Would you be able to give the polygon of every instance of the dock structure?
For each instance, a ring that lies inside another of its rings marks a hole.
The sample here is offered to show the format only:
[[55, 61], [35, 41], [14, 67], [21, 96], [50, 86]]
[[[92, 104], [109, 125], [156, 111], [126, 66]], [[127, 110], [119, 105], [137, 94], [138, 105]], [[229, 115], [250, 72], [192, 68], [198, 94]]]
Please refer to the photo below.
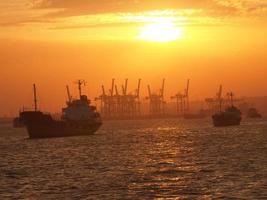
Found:
[[177, 115], [181, 115], [187, 112], [188, 110], [189, 112], [189, 89], [190, 79], [187, 80], [187, 85], [185, 89], [184, 88], [184, 92], [179, 92], [173, 96], [171, 96], [171, 100], [172, 99], [176, 101], [176, 111]]
[[219, 90], [216, 94], [215, 97], [211, 98], [206, 98], [205, 101], [208, 109], [211, 113], [220, 112], [227, 107], [232, 106], [232, 103], [235, 102], [244, 102], [244, 100], [240, 98], [241, 99], [235, 98], [233, 98], [234, 94], [231, 92], [226, 93], [225, 97], [223, 97], [223, 92], [222, 85], [220, 85]]
[[147, 86], [148, 90], [148, 95], [145, 99], [149, 101], [149, 115], [152, 117], [159, 117], [164, 115], [165, 113], [165, 108], [166, 102], [164, 100], [165, 81], [165, 80], [166, 79], [163, 79], [162, 84], [162, 86], [159, 92], [160, 93], [154, 92], [152, 94], [150, 85]]
[[218, 92], [216, 93], [215, 97], [210, 98], [206, 98], [205, 101], [207, 105], [208, 110], [212, 113], [217, 112], [221, 110], [222, 110], [222, 108], [224, 100], [222, 96], [222, 85], [220, 85], [219, 88]]
[[137, 88], [136, 88], [134, 92], [128, 92], [128, 79], [125, 79], [125, 81], [124, 85], [121, 85], [121, 90], [119, 90], [118, 85], [115, 84], [115, 79], [112, 79], [111, 87], [107, 93], [105, 89], [104, 85], [102, 85], [102, 93], [98, 98], [97, 96], [96, 100], [100, 101], [100, 110], [101, 114], [104, 119], [129, 119], [133, 118], [133, 119], [141, 115], [141, 109], [140, 111], [141, 104], [140, 99], [140, 95], [141, 79], [138, 80]]

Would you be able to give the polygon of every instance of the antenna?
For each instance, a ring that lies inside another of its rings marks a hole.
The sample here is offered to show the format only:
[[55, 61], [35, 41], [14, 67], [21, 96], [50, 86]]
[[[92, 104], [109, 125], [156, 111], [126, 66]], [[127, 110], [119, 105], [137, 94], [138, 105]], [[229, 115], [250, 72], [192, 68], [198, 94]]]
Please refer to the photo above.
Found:
[[34, 98], [34, 108], [36, 112], [37, 110], [37, 99], [36, 90], [36, 86], [37, 85], [33, 84], [33, 88]]
[[69, 102], [73, 101], [72, 100], [72, 98], [70, 92], [69, 87], [70, 86], [66, 85], [66, 88]]

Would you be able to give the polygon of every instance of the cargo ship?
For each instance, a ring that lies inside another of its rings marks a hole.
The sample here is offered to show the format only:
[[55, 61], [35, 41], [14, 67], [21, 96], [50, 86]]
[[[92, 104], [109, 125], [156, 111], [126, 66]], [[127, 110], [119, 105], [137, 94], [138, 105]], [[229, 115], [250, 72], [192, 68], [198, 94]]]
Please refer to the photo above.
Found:
[[62, 115], [59, 120], [53, 119], [52, 115], [39, 111], [37, 107], [36, 88], [35, 83], [33, 87], [34, 93], [34, 103], [35, 107], [34, 111], [24, 111], [20, 113], [20, 119], [25, 125], [27, 129], [30, 138], [42, 138], [61, 137], [76, 136], [87, 135], [91, 135], [95, 133], [101, 126], [102, 122], [100, 114], [96, 111], [96, 107], [91, 105], [90, 101], [86, 95], [82, 95], [81, 87], [86, 81], [81, 80], [77, 81], [79, 92], [79, 99], [72, 99], [69, 90], [68, 85], [67, 87], [68, 99], [66, 107], [62, 109]]
[[[229, 93], [231, 105], [224, 110], [226, 111], [222, 111], [222, 104], [221, 93], [219, 96], [219, 103], [220, 111], [212, 116], [213, 123], [215, 127], [231, 126], [240, 125], [240, 123], [242, 119], [241, 115], [241, 111], [236, 107], [233, 104], [233, 92]], [[222, 91], [222, 89], [219, 90]]]
[[247, 117], [250, 118], [262, 118], [262, 116], [258, 111], [256, 108], [250, 108], [247, 113]]

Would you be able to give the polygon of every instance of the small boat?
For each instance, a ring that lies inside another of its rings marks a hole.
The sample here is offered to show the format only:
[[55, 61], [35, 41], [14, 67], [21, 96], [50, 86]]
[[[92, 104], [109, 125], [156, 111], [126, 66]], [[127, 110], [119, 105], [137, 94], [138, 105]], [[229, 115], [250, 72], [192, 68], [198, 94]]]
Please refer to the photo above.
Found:
[[247, 113], [247, 117], [250, 118], [262, 118], [262, 116], [258, 111], [256, 108], [250, 108]]
[[36, 88], [34, 84], [34, 93], [35, 111], [24, 111], [20, 113], [20, 117], [27, 129], [30, 138], [40, 138], [63, 137], [74, 136], [89, 135], [93, 134], [102, 126], [102, 121], [100, 115], [96, 110], [96, 107], [91, 105], [89, 100], [86, 95], [81, 95], [81, 85], [85, 82], [80, 80], [78, 82], [80, 98], [73, 100], [70, 95], [68, 87], [67, 88], [68, 95], [69, 99], [67, 102], [67, 107], [62, 109], [62, 116], [60, 120], [53, 119], [51, 115], [42, 112], [37, 110]]
[[220, 111], [212, 116], [213, 123], [215, 127], [231, 126], [240, 125], [240, 123], [242, 119], [241, 115], [241, 111], [236, 107], [233, 104], [233, 92], [227, 94], [231, 97], [230, 98], [231, 106], [227, 107], [224, 112], [223, 110], [222, 112], [222, 98], [221, 100], [222, 87], [220, 87], [219, 97], [219, 101]]

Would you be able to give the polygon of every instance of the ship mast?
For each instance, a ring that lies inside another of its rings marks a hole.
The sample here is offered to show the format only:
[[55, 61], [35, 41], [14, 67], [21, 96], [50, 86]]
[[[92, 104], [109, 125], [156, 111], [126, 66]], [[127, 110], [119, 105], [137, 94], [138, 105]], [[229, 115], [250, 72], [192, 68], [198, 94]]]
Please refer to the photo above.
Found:
[[34, 100], [34, 110], [37, 111], [37, 99], [36, 90], [36, 86], [37, 85], [33, 84], [33, 88]]
[[82, 95], [81, 87], [83, 83], [85, 86], [85, 82], [86, 84], [85, 80], [79, 80], [76, 82], [78, 86], [79, 93], [80, 99]]
[[230, 91], [230, 95], [231, 107], [233, 107], [233, 96], [234, 96], [232, 91], [231, 93]]
[[222, 111], [222, 85], [220, 85], [219, 90], [219, 92], [217, 93], [218, 97], [217, 95], [219, 102], [219, 108], [221, 113]]

